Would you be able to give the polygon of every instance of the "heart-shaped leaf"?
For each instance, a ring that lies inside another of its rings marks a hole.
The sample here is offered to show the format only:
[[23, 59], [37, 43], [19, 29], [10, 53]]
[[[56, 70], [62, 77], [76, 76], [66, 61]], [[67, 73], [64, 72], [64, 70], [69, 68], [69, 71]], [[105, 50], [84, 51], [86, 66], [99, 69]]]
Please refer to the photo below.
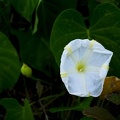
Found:
[[16, 51], [12, 44], [10, 42], [8, 38], [2, 33], [0, 33], [0, 69], [1, 67], [0, 72], [0, 92], [3, 89], [5, 89], [13, 87], [16, 82], [18, 79], [20, 72], [20, 62]]
[[5, 98], [0, 100], [0, 105], [3, 105], [5, 108], [7, 112], [6, 115], [5, 120], [34, 120], [31, 108], [30, 109], [30, 105], [27, 99], [24, 100], [24, 106], [23, 106], [20, 104], [19, 103], [16, 99], [10, 98]]
[[[99, 42], [107, 49], [111, 50], [113, 53], [114, 54], [111, 62], [110, 67], [109, 74], [115, 75], [116, 76], [120, 76], [119, 72], [120, 64], [119, 65], [120, 59], [120, 54], [117, 53], [119, 53], [120, 45], [119, 47], [120, 41], [120, 33], [119, 35], [120, 29], [120, 11], [117, 7], [112, 4], [106, 3], [104, 3], [97, 6], [96, 7], [91, 14], [90, 21], [90, 27], [88, 28], [85, 26], [83, 18], [81, 14], [75, 10], [71, 9], [66, 10], [61, 13], [57, 18], [53, 26], [52, 32], [51, 35], [51, 49], [58, 64], [59, 66], [60, 62], [60, 58], [63, 50], [66, 44], [72, 40], [77, 38], [81, 39], [86, 38], [93, 39]], [[116, 65], [117, 63], [117, 67]]]

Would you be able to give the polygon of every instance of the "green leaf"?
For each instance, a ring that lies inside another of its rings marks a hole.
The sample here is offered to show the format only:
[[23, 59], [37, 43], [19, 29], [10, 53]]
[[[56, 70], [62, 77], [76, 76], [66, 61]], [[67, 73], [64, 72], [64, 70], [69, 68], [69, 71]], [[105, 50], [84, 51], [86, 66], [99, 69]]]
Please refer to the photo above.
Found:
[[27, 99], [25, 99], [24, 102], [24, 107], [23, 111], [24, 119], [22, 120], [34, 120], [32, 111], [29, 103]]
[[30, 105], [27, 99], [24, 100], [24, 106], [20, 105], [18, 101], [16, 99], [10, 98], [5, 98], [0, 100], [0, 104], [4, 106], [7, 112], [6, 115], [5, 120], [34, 120], [33, 115], [31, 110]]
[[[119, 28], [120, 20], [120, 10], [113, 5], [112, 4], [104, 3], [105, 4], [98, 5], [95, 9], [92, 15], [91, 21], [91, 25], [89, 29], [90, 37], [91, 38], [96, 40], [105, 46], [105, 48], [110, 50], [113, 51], [113, 55], [112, 60], [110, 65], [111, 69], [110, 68], [109, 72], [112, 76], [114, 74], [116, 76], [120, 76], [119, 71], [119, 69], [118, 69], [120, 66], [119, 62], [120, 58], [120, 54], [117, 53], [119, 53], [120, 45], [119, 47], [120, 41], [119, 42], [120, 36], [120, 26]], [[116, 65], [117, 63], [117, 67]]]
[[82, 15], [80, 13], [73, 9], [68, 9], [64, 11], [57, 17], [57, 18], [53, 26], [52, 32], [51, 35], [50, 43], [51, 49], [53, 53], [58, 64], [59, 66], [60, 62], [60, 59], [63, 49], [67, 43], [74, 39], [79, 38], [87, 38], [87, 31], [85, 26], [84, 23]]
[[11, 2], [13, 6], [16, 10], [18, 12], [26, 19], [29, 21], [31, 21], [32, 17], [32, 15], [39, 0], [16, 0], [18, 1], [14, 0], [11, 0]]
[[70, 110], [68, 111], [73, 110], [82, 111], [90, 106], [91, 100], [92, 102], [92, 97], [87, 97], [89, 98], [84, 98], [83, 101], [78, 104], [74, 106], [68, 107], [61, 107], [57, 108], [59, 107], [55, 108], [50, 108], [50, 112], [54, 113], [57, 112], [66, 111]]
[[83, 114], [89, 117], [92, 117], [98, 120], [116, 120], [106, 109], [102, 108], [95, 107], [91, 107], [89, 108], [85, 110], [84, 110]]
[[11, 44], [9, 40], [4, 34], [0, 32], [0, 69], [1, 67], [0, 72], [0, 92], [3, 89], [7, 89], [13, 87], [18, 79], [20, 72], [20, 62], [16, 51], [12, 44]]
[[90, 25], [92, 26], [96, 24], [96, 23], [99, 25], [104, 26], [101, 24], [97, 23], [98, 21], [103, 20], [104, 20], [106, 21], [103, 21], [108, 24], [109, 22], [113, 22], [115, 21], [111, 19], [110, 21], [110, 19], [108, 20], [109, 21], [105, 20], [106, 18], [102, 18], [108, 16], [110, 15], [108, 14], [113, 14], [120, 11], [119, 8], [118, 9], [115, 5], [108, 3], [102, 3], [104, 4], [100, 4], [96, 6], [92, 13], [90, 17]]
[[108, 100], [116, 104], [116, 105], [120, 105], [120, 94], [115, 93], [111, 93], [113, 94], [110, 94], [106, 96], [107, 100]]

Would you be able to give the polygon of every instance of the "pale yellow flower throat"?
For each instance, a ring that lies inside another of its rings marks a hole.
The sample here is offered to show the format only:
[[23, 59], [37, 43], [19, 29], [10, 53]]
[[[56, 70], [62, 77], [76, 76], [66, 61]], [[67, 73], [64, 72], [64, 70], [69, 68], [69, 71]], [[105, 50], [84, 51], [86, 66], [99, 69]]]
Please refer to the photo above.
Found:
[[85, 64], [80, 62], [78, 64], [77, 62], [76, 68], [78, 72], [84, 72], [86, 67], [85, 68]]

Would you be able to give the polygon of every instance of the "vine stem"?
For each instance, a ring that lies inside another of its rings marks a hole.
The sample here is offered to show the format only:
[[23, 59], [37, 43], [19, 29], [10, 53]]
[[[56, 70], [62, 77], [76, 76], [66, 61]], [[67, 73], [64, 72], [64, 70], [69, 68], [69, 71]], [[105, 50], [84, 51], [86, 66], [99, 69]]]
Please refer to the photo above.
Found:
[[90, 33], [88, 28], [87, 31], [88, 39], [90, 39]]
[[39, 98], [39, 103], [45, 115], [45, 119], [48, 120], [49, 120], [48, 117], [48, 116], [44, 107], [40, 99]]

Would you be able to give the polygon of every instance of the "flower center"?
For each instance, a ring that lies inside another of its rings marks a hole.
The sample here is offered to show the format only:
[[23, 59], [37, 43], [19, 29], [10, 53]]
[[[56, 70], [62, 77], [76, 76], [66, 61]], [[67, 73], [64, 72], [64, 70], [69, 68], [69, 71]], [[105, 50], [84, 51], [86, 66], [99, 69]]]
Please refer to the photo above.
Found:
[[85, 70], [85, 64], [81, 63], [77, 63], [76, 67], [78, 72], [84, 72]]

